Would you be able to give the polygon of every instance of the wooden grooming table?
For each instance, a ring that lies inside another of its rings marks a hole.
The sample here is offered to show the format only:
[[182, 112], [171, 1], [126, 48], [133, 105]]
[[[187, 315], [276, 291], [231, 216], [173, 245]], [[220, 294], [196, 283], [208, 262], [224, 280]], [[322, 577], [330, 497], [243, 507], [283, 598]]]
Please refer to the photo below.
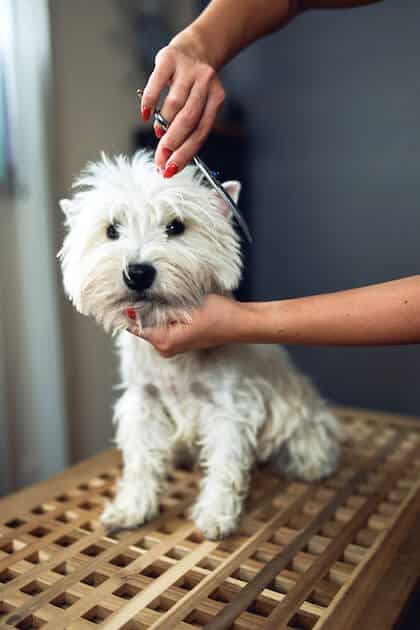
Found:
[[108, 629], [141, 630], [148, 628], [167, 630], [219, 629], [388, 630], [394, 626], [420, 575], [419, 517], [420, 513], [420, 420], [340, 408], [346, 431], [341, 464], [335, 476], [319, 484], [307, 484], [276, 477], [268, 469], [256, 471], [245, 515], [237, 534], [221, 542], [206, 541], [185, 516], [196, 494], [200, 473], [177, 470], [170, 479], [168, 495], [163, 498], [160, 517], [136, 530], [108, 535], [98, 520], [104, 501], [112, 497], [120, 471], [120, 458], [116, 451], [107, 452], [77, 465], [57, 477], [24, 490], [0, 501], [0, 628], [90, 630], [98, 626]]

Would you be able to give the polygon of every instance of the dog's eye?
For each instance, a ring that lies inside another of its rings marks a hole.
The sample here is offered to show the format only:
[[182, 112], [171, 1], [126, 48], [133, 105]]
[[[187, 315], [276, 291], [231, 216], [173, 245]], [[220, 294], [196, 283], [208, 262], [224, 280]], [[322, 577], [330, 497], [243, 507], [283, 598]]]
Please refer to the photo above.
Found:
[[177, 219], [175, 219], [169, 223], [166, 227], [166, 234], [169, 236], [174, 236], [181, 235], [185, 230], [185, 226], [183, 222]]
[[118, 224], [109, 224], [106, 231], [107, 237], [112, 240], [117, 240], [119, 237]]

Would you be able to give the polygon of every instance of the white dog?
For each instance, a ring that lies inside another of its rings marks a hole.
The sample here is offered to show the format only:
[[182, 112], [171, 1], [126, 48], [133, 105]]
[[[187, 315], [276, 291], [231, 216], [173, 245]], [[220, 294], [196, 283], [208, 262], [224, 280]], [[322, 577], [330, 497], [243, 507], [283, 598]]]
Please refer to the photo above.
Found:
[[[236, 345], [186, 353], [168, 360], [163, 358], [146, 342], [127, 332], [127, 308], [136, 309], [140, 324], [151, 326], [182, 318], [210, 292], [228, 295], [239, 284], [241, 267], [239, 240], [222, 199], [204, 183], [193, 167], [189, 167], [168, 181], [156, 171], [150, 154], [140, 152], [131, 160], [121, 156], [112, 161], [102, 155], [102, 161], [89, 165], [75, 184], [77, 191], [72, 199], [61, 201], [68, 230], [60, 255], [66, 292], [80, 313], [93, 316], [108, 330], [118, 330], [123, 394], [115, 407], [116, 441], [123, 454], [124, 470], [115, 501], [107, 505], [102, 517], [103, 523], [112, 528], [133, 527], [156, 516], [168, 471], [180, 454], [197, 455], [204, 471], [200, 494], [192, 510], [192, 516], [205, 537], [216, 539], [228, 535], [237, 527], [247, 493], [253, 464], [271, 459], [284, 473], [306, 480], [318, 480], [334, 471], [338, 454], [338, 429], [336, 420], [308, 380], [298, 372], [284, 350], [274, 346]], [[238, 182], [228, 182], [223, 185], [236, 201], [241, 187]]]

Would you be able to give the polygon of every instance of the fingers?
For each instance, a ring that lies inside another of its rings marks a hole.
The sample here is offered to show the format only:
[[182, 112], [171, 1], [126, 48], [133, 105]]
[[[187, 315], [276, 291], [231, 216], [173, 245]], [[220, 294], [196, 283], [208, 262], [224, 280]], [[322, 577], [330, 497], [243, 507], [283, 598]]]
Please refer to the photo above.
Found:
[[[185, 100], [182, 108], [176, 112], [173, 122], [158, 146], [155, 155], [155, 160], [158, 168], [163, 169], [170, 156], [191, 134], [197, 126], [203, 114], [207, 103], [208, 93], [202, 82], [196, 81], [193, 85]], [[169, 121], [172, 114], [166, 115], [166, 106], [172, 91], [172, 87], [168, 96], [162, 109], [163, 116]], [[178, 99], [177, 104], [181, 101]], [[175, 111], [173, 106], [172, 111]]]
[[[182, 132], [175, 128], [178, 116], [173, 123], [174, 129], [170, 128], [158, 145], [162, 144], [161, 153], [155, 157], [160, 160], [165, 158], [165, 152], [162, 150], [167, 147], [168, 137], [171, 143], [170, 132], [173, 132], [172, 139], [175, 135], [175, 139], [179, 143], [177, 147], [173, 139], [171, 153], [166, 153], [166, 170], [172, 164], [176, 165], [178, 171], [188, 164], [192, 158], [199, 150], [206, 139], [212, 127], [218, 111], [224, 100], [225, 96], [224, 91], [218, 80], [208, 97], [206, 104], [194, 130], [190, 133], [183, 136]], [[179, 113], [179, 117], [183, 114]]]
[[176, 351], [167, 334], [167, 330], [164, 328], [156, 328], [140, 329], [135, 326], [129, 326], [126, 330], [135, 336], [144, 339], [154, 346], [154, 347], [161, 356], [165, 358], [169, 358], [175, 355]]
[[217, 77], [215, 71], [208, 63], [171, 45], [160, 50], [155, 59], [155, 67], [143, 92], [141, 104], [143, 120], [147, 121], [158, 106], [159, 97], [166, 86], [170, 84], [170, 89], [161, 108], [162, 115], [170, 125], [166, 134], [159, 125], [155, 124], [155, 133], [160, 140], [155, 155], [156, 166], [164, 172], [164, 177], [170, 177], [183, 168], [198, 151], [210, 132], [218, 110], [225, 98], [224, 90]]
[[155, 68], [150, 76], [144, 89], [141, 101], [141, 111], [143, 120], [146, 121], [150, 118], [151, 113], [157, 109], [159, 98], [163, 90], [174, 74], [176, 66], [176, 53], [169, 47], [165, 47], [158, 52], [155, 58]]
[[182, 110], [188, 99], [193, 86], [193, 82], [187, 80], [180, 75], [180, 73], [176, 73], [172, 80], [170, 89], [165, 99], [160, 111], [166, 121], [170, 124], [174, 119], [180, 110]]
[[141, 324], [137, 321], [137, 315], [131, 307], [126, 310], [126, 315], [130, 321], [125, 329], [132, 334], [149, 342], [158, 351], [160, 355], [166, 358], [172, 357], [180, 351], [171, 334], [176, 324], [175, 322], [167, 326], [152, 328], [142, 328]]
[[165, 358], [169, 358], [176, 355], [178, 351], [171, 334], [173, 328], [169, 327], [151, 328], [147, 328], [142, 331], [142, 337], [147, 341], [152, 344], [159, 354]]
[[135, 336], [140, 337], [138, 338], [143, 338], [143, 331], [140, 327], [135, 325], [136, 324], [131, 324], [126, 327], [126, 331], [129, 332]]

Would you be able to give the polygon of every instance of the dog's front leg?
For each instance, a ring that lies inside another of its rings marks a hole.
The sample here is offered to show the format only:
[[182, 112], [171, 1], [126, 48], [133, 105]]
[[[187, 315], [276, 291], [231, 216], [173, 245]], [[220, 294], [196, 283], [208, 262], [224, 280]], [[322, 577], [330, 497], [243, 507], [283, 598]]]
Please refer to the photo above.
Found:
[[124, 467], [122, 477], [118, 485], [117, 494], [114, 501], [106, 506], [101, 518], [104, 525], [112, 529], [127, 528], [138, 526], [154, 517], [158, 513], [160, 496], [164, 489], [168, 467], [171, 460], [171, 422], [163, 409], [157, 392], [151, 386], [144, 388], [139, 387], [127, 389], [116, 405], [114, 418], [117, 425], [116, 443], [122, 451]]
[[202, 448], [200, 457], [205, 473], [201, 486], [201, 491], [197, 501], [191, 510], [191, 515], [198, 527], [208, 539], [219, 539], [227, 536], [235, 530], [239, 523], [244, 501], [247, 495], [251, 469], [255, 460], [253, 444], [254, 439], [253, 430], [238, 420], [226, 415], [218, 409], [207, 409], [206, 414], [207, 420], [202, 422], [201, 444]]

